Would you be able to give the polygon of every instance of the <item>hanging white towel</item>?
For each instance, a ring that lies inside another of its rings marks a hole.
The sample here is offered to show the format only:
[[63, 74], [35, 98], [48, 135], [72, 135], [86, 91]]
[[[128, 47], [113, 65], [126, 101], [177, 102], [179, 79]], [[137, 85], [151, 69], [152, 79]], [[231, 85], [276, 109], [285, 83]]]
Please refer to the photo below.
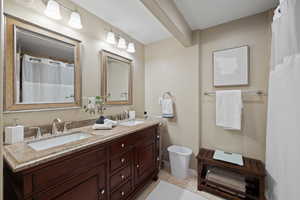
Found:
[[173, 104], [173, 100], [170, 98], [162, 98], [161, 97], [160, 102], [162, 109], [162, 117], [167, 118], [173, 118], [174, 116]]
[[237, 130], [241, 130], [242, 112], [243, 105], [242, 98], [241, 90], [227, 90], [225, 91], [216, 91], [216, 125], [225, 128], [223, 129]]

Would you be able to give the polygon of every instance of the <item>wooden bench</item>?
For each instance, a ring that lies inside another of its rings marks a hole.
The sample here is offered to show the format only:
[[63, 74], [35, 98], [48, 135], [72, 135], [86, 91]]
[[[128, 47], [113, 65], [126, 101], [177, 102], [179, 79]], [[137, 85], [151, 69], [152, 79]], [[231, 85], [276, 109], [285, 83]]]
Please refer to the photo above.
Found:
[[[201, 148], [197, 157], [198, 163], [198, 191], [205, 191], [212, 194], [232, 200], [266, 200], [265, 195], [265, 183], [266, 173], [264, 164], [261, 161], [249, 158], [243, 157], [244, 162], [244, 166], [241, 166], [213, 159], [214, 150], [212, 150]], [[246, 193], [227, 187], [219, 183], [215, 183], [210, 181], [206, 179], [207, 172], [210, 167], [215, 167], [232, 172], [237, 173], [245, 177], [246, 185]]]

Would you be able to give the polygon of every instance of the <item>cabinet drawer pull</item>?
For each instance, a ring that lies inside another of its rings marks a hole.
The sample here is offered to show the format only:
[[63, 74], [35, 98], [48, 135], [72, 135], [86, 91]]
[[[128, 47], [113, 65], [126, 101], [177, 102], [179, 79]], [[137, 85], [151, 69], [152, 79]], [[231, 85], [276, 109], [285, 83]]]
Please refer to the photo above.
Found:
[[121, 194], [121, 196], [124, 196], [125, 194], [126, 193], [122, 191]]
[[138, 165], [135, 167], [139, 168], [141, 166]]
[[124, 142], [123, 144], [122, 142], [121, 147], [124, 148], [125, 146]]
[[105, 189], [101, 190], [101, 194], [104, 195], [105, 194], [105, 190], [103, 190]]
[[121, 158], [121, 163], [124, 163], [126, 161], [125, 158]]
[[124, 180], [125, 178], [125, 176], [123, 175], [121, 175], [121, 179]]
[[160, 137], [161, 136], [157, 135], [157, 139], [160, 139]]
[[158, 161], [161, 159], [158, 157], [157, 160]]

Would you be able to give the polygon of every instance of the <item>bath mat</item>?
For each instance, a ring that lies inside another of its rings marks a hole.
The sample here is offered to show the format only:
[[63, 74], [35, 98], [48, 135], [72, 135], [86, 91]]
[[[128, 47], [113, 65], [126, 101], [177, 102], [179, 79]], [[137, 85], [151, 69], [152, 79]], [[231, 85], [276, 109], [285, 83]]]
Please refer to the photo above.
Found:
[[160, 181], [160, 182], [156, 187], [150, 194], [147, 198], [146, 200], [208, 200], [196, 194], [187, 190], [185, 190], [179, 187], [163, 181]]

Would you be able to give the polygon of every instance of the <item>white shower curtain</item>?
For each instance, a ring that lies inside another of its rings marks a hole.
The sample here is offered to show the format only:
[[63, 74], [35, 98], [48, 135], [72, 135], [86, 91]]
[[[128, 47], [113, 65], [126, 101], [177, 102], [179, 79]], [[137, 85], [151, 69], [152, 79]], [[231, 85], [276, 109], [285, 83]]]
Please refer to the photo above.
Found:
[[268, 195], [270, 200], [300, 200], [300, 194], [299, 184], [300, 176], [300, 145], [300, 13], [300, 0], [286, 0], [281, 2], [279, 9], [276, 10], [272, 26], [272, 58], [271, 63], [272, 67], [270, 75], [269, 88], [268, 116], [267, 133], [266, 167], [268, 174]]
[[70, 102], [74, 102], [74, 64], [69, 64], [44, 58], [38, 58], [27, 55], [24, 55], [22, 65], [22, 103], [45, 103]]

